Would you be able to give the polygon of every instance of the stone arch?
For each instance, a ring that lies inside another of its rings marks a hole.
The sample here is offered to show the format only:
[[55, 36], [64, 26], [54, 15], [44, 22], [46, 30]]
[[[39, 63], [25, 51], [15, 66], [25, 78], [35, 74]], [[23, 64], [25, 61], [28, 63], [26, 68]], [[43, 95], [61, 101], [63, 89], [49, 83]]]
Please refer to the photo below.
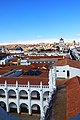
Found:
[[46, 100], [49, 96], [49, 91], [45, 91], [43, 94], [43, 100]]
[[21, 90], [19, 93], [19, 98], [22, 99], [28, 99], [28, 94], [25, 90]]
[[33, 90], [31, 93], [31, 99], [40, 100], [40, 94], [37, 90]]
[[13, 102], [12, 101], [9, 105], [9, 112], [13, 112], [17, 113], [17, 105]]
[[35, 113], [40, 114], [40, 106], [37, 104], [33, 104], [31, 108], [32, 112], [32, 114], [37, 114]]
[[0, 101], [0, 107], [2, 107], [6, 112], [6, 103], [2, 101]]
[[2, 89], [0, 89], [0, 96], [1, 98], [5, 97], [5, 91]]
[[11, 89], [11, 90], [8, 91], [8, 97], [11, 98], [16, 98], [16, 92], [15, 91]]
[[23, 102], [20, 106], [20, 113], [28, 113], [28, 105], [24, 103]]

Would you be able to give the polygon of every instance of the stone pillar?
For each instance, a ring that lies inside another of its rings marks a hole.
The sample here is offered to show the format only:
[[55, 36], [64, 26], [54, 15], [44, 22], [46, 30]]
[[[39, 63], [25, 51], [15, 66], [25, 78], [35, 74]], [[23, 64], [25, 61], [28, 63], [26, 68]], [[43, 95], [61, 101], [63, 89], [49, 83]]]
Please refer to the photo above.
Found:
[[17, 104], [17, 111], [18, 115], [20, 112], [19, 99], [19, 94], [18, 85], [18, 81], [16, 81], [16, 92]]
[[55, 67], [52, 69], [50, 69], [49, 74], [49, 85], [50, 91], [52, 91], [56, 90], [56, 68]]
[[31, 109], [31, 95], [30, 88], [30, 84], [28, 80], [28, 103], [29, 115], [31, 115], [32, 114]]
[[41, 103], [40, 108], [40, 114], [41, 112], [40, 120], [44, 120], [45, 114], [44, 115], [43, 104], [43, 92], [42, 81], [40, 83], [40, 105]]
[[9, 112], [9, 108], [8, 99], [8, 90], [7, 85], [7, 81], [5, 81], [5, 91], [6, 103], [6, 108], [7, 112]]
[[53, 78], [52, 69], [50, 69], [49, 74], [49, 87], [50, 91], [53, 91]]
[[53, 83], [53, 89], [56, 90], [56, 67], [54, 67], [52, 74], [53, 74], [52, 78], [53, 80], [52, 79]]

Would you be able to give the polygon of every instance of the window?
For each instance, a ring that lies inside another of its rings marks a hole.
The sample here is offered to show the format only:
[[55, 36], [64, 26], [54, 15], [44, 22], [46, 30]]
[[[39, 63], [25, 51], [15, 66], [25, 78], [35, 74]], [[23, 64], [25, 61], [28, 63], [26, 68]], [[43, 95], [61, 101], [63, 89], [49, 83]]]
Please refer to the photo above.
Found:
[[59, 70], [56, 70], [56, 72], [59, 72]]
[[70, 77], [70, 72], [71, 71], [67, 70], [67, 77]]
[[65, 70], [62, 71], [65, 72]]

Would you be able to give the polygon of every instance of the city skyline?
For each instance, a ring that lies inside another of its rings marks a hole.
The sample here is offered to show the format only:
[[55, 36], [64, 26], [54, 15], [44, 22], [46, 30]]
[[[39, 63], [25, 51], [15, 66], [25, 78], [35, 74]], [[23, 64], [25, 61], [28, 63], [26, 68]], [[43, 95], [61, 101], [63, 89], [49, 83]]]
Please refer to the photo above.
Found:
[[[10, 45], [14, 44], [12, 45], [19, 44], [42, 44], [40, 43], [50, 44], [59, 43], [59, 42], [61, 38], [55, 38], [53, 39], [44, 39], [30, 40], [16, 40], [16, 42], [13, 42], [13, 39], [11, 42], [7, 42], [3, 41], [5, 42], [0, 42], [0, 45]], [[66, 39], [62, 38], [64, 39], [64, 43], [73, 43], [75, 41], [77, 43], [79, 43], [80, 40], [78, 39], [74, 39], [68, 38], [70, 39]], [[1, 41], [1, 40], [0, 39], [0, 41]]]
[[80, 39], [80, 29], [79, 31], [80, 25], [79, 23], [80, 19], [79, 14], [80, 9], [79, 4], [80, 6], [80, 1], [78, 0], [38, 0], [2, 0], [4, 1], [0, 1], [0, 18], [1, 16], [0, 23], [0, 44], [10, 44], [15, 43], [19, 44], [24, 43], [33, 43], [48, 42], [52, 43], [54, 42], [58, 42], [61, 37], [67, 42], [71, 40], [71, 41], [76, 40], [74, 41], [79, 41]]

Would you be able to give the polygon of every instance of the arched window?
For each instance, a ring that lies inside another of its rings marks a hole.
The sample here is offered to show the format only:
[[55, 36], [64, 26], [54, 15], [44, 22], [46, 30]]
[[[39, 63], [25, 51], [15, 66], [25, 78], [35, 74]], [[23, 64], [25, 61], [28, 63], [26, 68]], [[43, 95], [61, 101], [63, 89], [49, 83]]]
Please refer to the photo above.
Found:
[[40, 114], [40, 106], [36, 104], [33, 104], [31, 108], [32, 110], [32, 114]]
[[0, 97], [5, 97], [5, 91], [2, 89], [0, 89]]
[[9, 90], [8, 93], [8, 97], [11, 98], [16, 98], [16, 92], [13, 90]]
[[28, 99], [28, 94], [25, 90], [21, 90], [19, 94], [20, 99]]
[[2, 107], [6, 112], [6, 104], [2, 101], [0, 101], [0, 107]]
[[15, 103], [11, 102], [9, 105], [9, 112], [13, 112], [17, 113], [17, 105]]
[[20, 106], [20, 113], [28, 113], [28, 105], [24, 103], [23, 102]]
[[33, 100], [37, 99], [35, 100], [40, 100], [40, 93], [37, 91], [32, 91], [31, 94], [31, 99]]

